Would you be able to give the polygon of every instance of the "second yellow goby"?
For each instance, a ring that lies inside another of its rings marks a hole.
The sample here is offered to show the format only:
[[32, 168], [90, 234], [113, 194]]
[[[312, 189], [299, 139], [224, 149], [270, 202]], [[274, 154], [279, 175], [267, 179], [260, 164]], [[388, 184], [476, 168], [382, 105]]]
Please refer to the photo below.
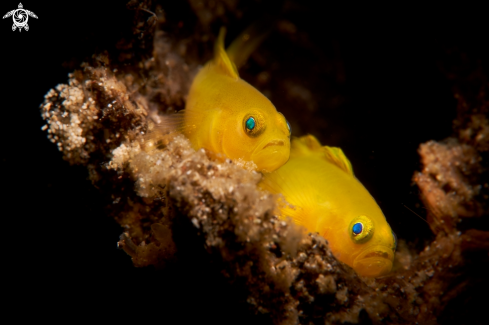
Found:
[[282, 219], [290, 218], [296, 223], [303, 226], [310, 232], [317, 232], [328, 240], [330, 248], [336, 258], [350, 266], [360, 275], [370, 277], [376, 277], [384, 275], [391, 271], [396, 247], [396, 238], [376, 201], [354, 175], [351, 164], [343, 153], [341, 149], [332, 147], [322, 146], [315, 137], [310, 135], [293, 139], [291, 149], [290, 159], [285, 165], [272, 173], [265, 175], [259, 186], [272, 193], [282, 193], [289, 205], [285, 204], [279, 205], [279, 214]]

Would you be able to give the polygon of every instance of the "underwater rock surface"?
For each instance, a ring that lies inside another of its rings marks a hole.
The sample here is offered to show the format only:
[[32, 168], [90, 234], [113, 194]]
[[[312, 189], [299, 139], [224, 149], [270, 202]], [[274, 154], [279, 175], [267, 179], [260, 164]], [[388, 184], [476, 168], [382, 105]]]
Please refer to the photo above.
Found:
[[[204, 150], [194, 151], [183, 135], [165, 134], [158, 143], [145, 137], [166, 113], [183, 108], [186, 93], [202, 57], [209, 57], [211, 41], [201, 35], [173, 38], [159, 29], [168, 27], [160, 11], [141, 3], [137, 7], [160, 12], [158, 20], [147, 20], [148, 13], [136, 9], [136, 28], [147, 37], [132, 44], [137, 48], [124, 65], [110, 60], [108, 54], [100, 54], [69, 76], [68, 84], [59, 85], [48, 92], [41, 109], [49, 139], [56, 144], [68, 162], [87, 166], [91, 180], [110, 201], [110, 213], [124, 229], [119, 245], [131, 258], [136, 267], [154, 267], [161, 270], [187, 260], [206, 261], [212, 271], [224, 278], [226, 283], [239, 291], [237, 302], [245, 304], [265, 323], [284, 324], [414, 324], [446, 323], [454, 319], [463, 323], [458, 313], [465, 308], [476, 313], [474, 297], [488, 288], [487, 273], [489, 269], [488, 184], [487, 154], [489, 150], [489, 130], [486, 95], [487, 81], [480, 81], [482, 96], [474, 103], [464, 102], [465, 93], [458, 91], [459, 107], [454, 127], [458, 135], [442, 141], [430, 141], [419, 146], [422, 168], [413, 177], [427, 210], [427, 221], [435, 237], [420, 253], [401, 241], [396, 257], [395, 269], [390, 275], [376, 279], [362, 279], [350, 268], [335, 259], [324, 239], [314, 233], [306, 235], [292, 223], [279, 220], [273, 214], [276, 197], [256, 189], [262, 175], [248, 169], [246, 164], [228, 161], [221, 163], [210, 160]], [[211, 23], [240, 11], [226, 2], [213, 6], [197, 1], [189, 1], [204, 34], [208, 37]], [[315, 106], [308, 92], [286, 80], [288, 95], [300, 101], [310, 101], [311, 112]], [[278, 27], [294, 35], [294, 29], [283, 20]], [[136, 51], [149, 52], [141, 44], [153, 49], [150, 56], [138, 55]], [[127, 45], [121, 53], [132, 52]], [[132, 0], [128, 6], [137, 6]], [[199, 54], [198, 46], [205, 48]], [[153, 45], [146, 45], [150, 38]], [[262, 73], [261, 80], [268, 78]]]

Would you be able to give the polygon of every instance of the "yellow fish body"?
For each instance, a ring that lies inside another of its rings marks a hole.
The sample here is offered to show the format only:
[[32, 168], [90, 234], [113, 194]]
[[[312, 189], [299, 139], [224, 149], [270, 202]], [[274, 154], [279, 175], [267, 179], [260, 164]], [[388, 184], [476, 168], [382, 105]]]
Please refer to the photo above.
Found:
[[360, 275], [370, 277], [377, 277], [389, 273], [392, 268], [394, 254], [396, 247], [396, 239], [380, 208], [374, 199], [365, 188], [355, 177], [350, 163], [341, 150], [337, 148], [322, 146], [315, 137], [310, 135], [293, 139], [290, 158], [286, 164], [272, 173], [265, 175], [259, 186], [273, 193], [282, 193], [286, 200], [292, 207], [285, 204], [279, 205], [279, 213], [282, 220], [290, 216], [295, 223], [303, 226], [310, 232], [317, 232], [328, 240], [330, 248], [336, 258], [350, 266]]
[[190, 140], [194, 149], [204, 148], [210, 152], [221, 154], [230, 159], [241, 159], [245, 161], [252, 161], [257, 167], [258, 171], [270, 172], [278, 168], [288, 160], [290, 152], [290, 128], [285, 118], [264, 95], [255, 88], [240, 78], [236, 67], [242, 64], [259, 42], [255, 40], [248, 41], [249, 35], [244, 34], [232, 44], [227, 53], [224, 49], [224, 29], [221, 29], [215, 48], [215, 57], [201, 69], [192, 83], [183, 115], [181, 130]]

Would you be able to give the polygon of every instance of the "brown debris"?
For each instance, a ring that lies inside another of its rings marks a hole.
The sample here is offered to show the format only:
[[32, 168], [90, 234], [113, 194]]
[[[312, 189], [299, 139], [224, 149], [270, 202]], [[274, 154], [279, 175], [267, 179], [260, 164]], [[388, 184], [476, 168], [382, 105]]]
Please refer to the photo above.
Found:
[[449, 234], [457, 230], [457, 224], [461, 218], [474, 217], [481, 217], [484, 213], [482, 204], [474, 199], [480, 194], [481, 185], [472, 183], [477, 181], [482, 169], [480, 165], [481, 158], [473, 147], [466, 144], [461, 144], [454, 137], [440, 143], [432, 141], [421, 145], [419, 151], [424, 168], [422, 172], [417, 172], [413, 178], [421, 189], [426, 206], [430, 208], [428, 213], [429, 223], [435, 233], [442, 231]]
[[[471, 307], [472, 301], [466, 298], [478, 294], [480, 289], [476, 287], [486, 282], [485, 276], [489, 261], [489, 252], [487, 224], [489, 212], [488, 205], [488, 165], [483, 156], [487, 150], [487, 133], [488, 127], [486, 115], [488, 102], [479, 97], [472, 106], [459, 94], [455, 95], [459, 102], [459, 115], [454, 124], [460, 138], [449, 138], [441, 142], [430, 141], [420, 146], [419, 151], [423, 167], [422, 172], [416, 172], [413, 178], [421, 191], [421, 197], [428, 211], [427, 216], [430, 227], [437, 236], [436, 240], [423, 251], [414, 265], [429, 278], [421, 280], [424, 300], [428, 302], [430, 312], [444, 322], [454, 317], [456, 312], [447, 307], [455, 301], [466, 309]], [[488, 84], [482, 83], [481, 93], [487, 88]]]

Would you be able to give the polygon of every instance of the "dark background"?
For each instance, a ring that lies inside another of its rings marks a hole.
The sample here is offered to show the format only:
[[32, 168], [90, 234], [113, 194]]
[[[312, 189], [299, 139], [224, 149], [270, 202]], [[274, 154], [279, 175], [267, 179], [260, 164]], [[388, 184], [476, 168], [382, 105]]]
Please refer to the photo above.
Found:
[[[124, 1], [110, 6], [101, 6], [102, 1], [84, 1], [80, 3], [23, 1], [24, 8], [34, 12], [39, 18], [29, 18], [30, 31], [11, 31], [12, 18], [0, 21], [2, 77], [1, 134], [0, 166], [2, 173], [1, 187], [2, 273], [2, 300], [10, 302], [5, 306], [19, 319], [47, 319], [63, 321], [80, 318], [102, 321], [127, 320], [129, 315], [142, 319], [180, 317], [178, 323], [213, 320], [217, 323], [236, 316], [238, 323], [247, 318], [226, 299], [227, 289], [198, 286], [192, 282], [182, 283], [180, 278], [167, 288], [159, 285], [159, 278], [176, 276], [171, 272], [159, 273], [149, 269], [135, 269], [129, 257], [115, 247], [122, 229], [105, 211], [106, 202], [89, 182], [86, 167], [69, 165], [41, 129], [44, 123], [40, 115], [39, 106], [48, 90], [67, 81], [67, 74], [95, 52], [107, 49], [110, 53], [121, 36], [131, 32], [133, 12], [126, 10]], [[300, 77], [300, 66], [329, 64], [342, 74], [326, 73], [324, 82], [339, 100], [328, 110], [328, 100], [321, 96], [321, 84], [309, 84], [322, 77], [317, 75], [311, 80], [304, 75], [304, 84], [320, 95], [315, 113], [291, 112], [279, 100], [274, 104], [288, 117], [295, 131], [309, 132], [307, 117], [327, 116], [324, 133], [318, 134], [317, 124], [312, 131], [325, 144], [341, 147], [352, 162], [356, 174], [377, 200], [397, 236], [419, 249], [432, 236], [428, 226], [403, 205], [424, 216], [417, 189], [412, 183], [412, 173], [420, 168], [417, 150], [419, 144], [431, 140], [441, 140], [451, 135], [457, 104], [452, 90], [457, 81], [447, 79], [446, 66], [459, 66], [463, 55], [471, 62], [485, 64], [487, 36], [481, 8], [379, 7], [331, 7], [319, 9], [312, 2], [292, 2], [299, 9], [289, 11], [285, 18], [293, 22], [299, 31], [303, 30], [321, 54], [334, 49], [334, 62], [314, 61], [322, 55], [313, 53], [280, 52], [280, 78], [290, 72]], [[189, 6], [162, 1], [163, 7], [173, 19], [196, 20]], [[230, 38], [261, 14], [259, 1], [230, 29]], [[19, 5], [17, 1], [4, 1], [0, 6], [2, 16]], [[272, 35], [266, 51], [271, 51], [280, 38]], [[216, 300], [206, 298], [210, 296], [221, 296]], [[197, 264], [192, 272], [200, 272]], [[273, 12], [273, 5], [265, 8]]]

